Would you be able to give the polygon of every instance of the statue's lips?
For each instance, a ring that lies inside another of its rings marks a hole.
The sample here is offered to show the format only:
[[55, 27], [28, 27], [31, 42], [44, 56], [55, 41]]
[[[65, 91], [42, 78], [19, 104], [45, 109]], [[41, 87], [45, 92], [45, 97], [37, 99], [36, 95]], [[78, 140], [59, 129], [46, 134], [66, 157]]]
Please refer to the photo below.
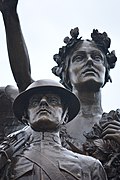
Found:
[[87, 73], [98, 73], [92, 68], [87, 68], [86, 70], [82, 72], [82, 74]]
[[52, 113], [47, 109], [45, 108], [41, 108], [37, 113], [37, 114], [46, 113], [46, 112], [50, 114]]

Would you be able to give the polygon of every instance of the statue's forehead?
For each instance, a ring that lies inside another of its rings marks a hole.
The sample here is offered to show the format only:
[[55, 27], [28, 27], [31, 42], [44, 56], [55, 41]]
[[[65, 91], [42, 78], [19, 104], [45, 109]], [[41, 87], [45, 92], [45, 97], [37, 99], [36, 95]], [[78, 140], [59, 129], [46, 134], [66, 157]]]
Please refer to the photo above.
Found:
[[85, 40], [81, 43], [76, 45], [76, 47], [73, 47], [75, 48], [71, 51], [71, 55], [70, 55], [72, 58], [72, 55], [78, 53], [76, 52], [86, 51], [84, 52], [89, 52], [94, 51], [99, 52], [103, 54], [101, 50], [97, 47], [95, 43], [91, 41], [91, 42], [87, 40]]
[[86, 39], [82, 41], [77, 43], [76, 46], [77, 47], [87, 47], [85, 48], [93, 47], [98, 49], [98, 48], [94, 41]]

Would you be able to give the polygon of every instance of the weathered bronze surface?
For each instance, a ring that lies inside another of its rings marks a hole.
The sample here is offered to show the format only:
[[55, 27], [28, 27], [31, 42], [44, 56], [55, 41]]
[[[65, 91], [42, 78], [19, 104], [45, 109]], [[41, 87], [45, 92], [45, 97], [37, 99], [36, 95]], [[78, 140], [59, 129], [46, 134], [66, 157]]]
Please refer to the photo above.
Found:
[[[66, 117], [70, 121], [78, 113], [79, 109], [74, 110], [74, 116], [71, 116], [70, 107], [79, 106], [79, 101], [76, 96], [66, 89], [62, 87], [62, 85], [56, 82], [49, 80], [40, 80], [33, 83], [22, 93], [15, 99], [13, 106], [14, 112], [17, 118], [21, 120], [26, 119], [27, 123], [31, 126], [32, 130], [30, 138], [26, 142], [23, 147], [15, 150], [19, 145], [19, 139], [15, 141], [14, 136], [12, 137], [11, 143], [14, 147], [11, 157], [11, 151], [8, 151], [9, 148], [3, 149], [7, 141], [2, 144], [0, 154], [0, 165], [1, 167], [0, 172], [1, 178], [16, 179], [22, 180], [25, 179], [34, 180], [32, 179], [38, 180], [42, 179], [49, 180], [49, 179], [54, 180], [73, 180], [77, 179], [94, 180], [96, 179], [103, 180], [107, 179], [104, 169], [99, 161], [89, 156], [77, 154], [62, 147], [59, 135], [59, 129], [62, 123], [66, 121]], [[24, 140], [25, 134], [30, 130], [26, 130], [22, 137]], [[66, 95], [68, 97], [69, 103], [65, 99]], [[11, 159], [11, 162], [6, 160], [8, 160], [7, 158]], [[69, 102], [75, 102], [72, 104]], [[19, 110], [15, 107], [19, 107]], [[8, 137], [8, 142], [10, 139]], [[3, 162], [4, 166], [2, 167]], [[17, 138], [17, 134], [15, 135]]]
[[[98, 30], [93, 30], [91, 36], [92, 40], [83, 40], [82, 38], [78, 38], [79, 33], [79, 29], [75, 28], [70, 31], [72, 38], [65, 38], [64, 41], [66, 45], [59, 49], [59, 53], [54, 55], [53, 57], [57, 64], [57, 66], [53, 67], [52, 72], [56, 75], [60, 77], [61, 81], [64, 86], [72, 91], [78, 97], [80, 101], [81, 107], [80, 111], [73, 121], [67, 124], [62, 128], [61, 133], [61, 137], [62, 143], [64, 147], [69, 148], [76, 152], [93, 156], [100, 160], [103, 164], [107, 173], [109, 179], [116, 179], [116, 180], [120, 178], [119, 168], [120, 168], [119, 158], [120, 138], [120, 127], [119, 114], [119, 110], [113, 111], [113, 110], [109, 113], [104, 113], [101, 104], [101, 88], [107, 83], [105, 82], [111, 81], [110, 73], [110, 69], [114, 68], [117, 59], [114, 51], [110, 52], [109, 53], [109, 49], [111, 41], [106, 32], [100, 34]], [[100, 123], [102, 124], [104, 118], [104, 126], [101, 127]], [[116, 112], [112, 114], [118, 114], [109, 116], [112, 112]]]
[[19, 122], [17, 118], [15, 118], [12, 107], [13, 102], [18, 93], [18, 92], [17, 88], [12, 87], [14, 86], [9, 85], [5, 87], [0, 87], [0, 142], [2, 142], [7, 135], [11, 133], [24, 127], [23, 123]]
[[[63, 40], [67, 45], [59, 49], [59, 53], [54, 56], [57, 66], [52, 69], [54, 74], [60, 77], [62, 83], [65, 87], [69, 89], [79, 98], [81, 106], [80, 110], [77, 116], [73, 120], [62, 127], [61, 132], [62, 145], [76, 152], [84, 154], [88, 154], [83, 144], [86, 144], [86, 140], [88, 140], [88, 135], [95, 123], [99, 124], [99, 122], [102, 117], [103, 112], [101, 104], [101, 89], [107, 81], [111, 81], [110, 73], [110, 69], [114, 68], [117, 59], [113, 51], [109, 53], [109, 49], [111, 41], [105, 32], [103, 33], [99, 33], [98, 30], [93, 30], [93, 33], [91, 35], [92, 40], [82, 40], [82, 38], [78, 38], [79, 32], [78, 27], [70, 31], [72, 38], [67, 37]], [[30, 62], [29, 57], [22, 33], [16, 8], [18, 1], [16, 0], [3, 0], [5, 1], [0, 0], [0, 8], [2, 13], [5, 26], [7, 42], [9, 58], [12, 71], [16, 82], [20, 92], [24, 91], [28, 85], [30, 85], [33, 81], [31, 77]], [[119, 132], [120, 128], [120, 123], [116, 119], [108, 124], [106, 123], [105, 127], [103, 130], [102, 139], [109, 139], [114, 141], [119, 144], [120, 134]], [[114, 174], [108, 179], [119, 177]], [[110, 133], [112, 128], [112, 134]], [[108, 161], [106, 158], [106, 164]], [[16, 51], [13, 50], [16, 49]]]

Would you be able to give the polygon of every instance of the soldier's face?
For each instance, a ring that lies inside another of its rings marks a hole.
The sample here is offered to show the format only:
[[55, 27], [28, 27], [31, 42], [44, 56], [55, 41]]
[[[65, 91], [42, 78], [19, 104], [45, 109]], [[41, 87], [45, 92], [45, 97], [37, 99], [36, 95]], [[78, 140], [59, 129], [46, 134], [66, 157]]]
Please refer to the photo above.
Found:
[[48, 131], [53, 131], [57, 129], [60, 126], [63, 113], [63, 109], [60, 97], [58, 95], [50, 93], [46, 93], [44, 94], [39, 94], [33, 95], [29, 101], [28, 110], [29, 122], [32, 128], [36, 131], [43, 131], [41, 132]]
[[85, 84], [89, 84], [89, 88], [91, 85], [91, 84], [95, 86], [100, 88], [104, 83], [105, 79], [105, 72], [104, 57], [103, 53], [89, 41], [83, 41], [82, 45], [79, 48], [74, 51], [70, 59], [69, 71], [69, 75], [72, 86], [76, 86], [78, 85], [80, 87], [85, 86]]

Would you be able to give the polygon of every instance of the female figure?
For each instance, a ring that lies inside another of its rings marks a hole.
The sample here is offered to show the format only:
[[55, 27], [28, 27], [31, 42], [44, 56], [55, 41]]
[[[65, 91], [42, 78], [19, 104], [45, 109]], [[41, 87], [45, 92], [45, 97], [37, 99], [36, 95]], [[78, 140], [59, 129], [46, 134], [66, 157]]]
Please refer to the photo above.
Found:
[[[115, 63], [117, 59], [114, 51], [110, 52], [108, 50], [110, 46], [111, 41], [105, 32], [101, 34], [97, 30], [93, 30], [92, 35], [91, 33], [92, 40], [84, 40], [80, 37], [78, 38], [79, 33], [79, 29], [75, 28], [70, 31], [72, 38], [67, 37], [63, 40], [67, 45], [59, 49], [59, 53], [54, 55], [54, 59], [58, 66], [53, 67], [52, 71], [55, 75], [59, 76], [63, 85], [70, 90], [79, 98], [81, 106], [80, 110], [78, 114], [73, 121], [65, 125], [61, 132], [61, 137], [63, 142], [63, 146], [70, 148], [74, 151], [91, 155], [96, 157], [100, 159], [106, 167], [112, 172], [109, 177], [116, 176], [117, 172], [113, 171], [117, 168], [115, 167], [114, 169], [110, 162], [111, 159], [104, 156], [114, 154], [114, 158], [116, 152], [110, 151], [113, 146], [111, 139], [114, 140], [114, 148], [116, 145], [116, 150], [119, 154], [120, 146], [120, 123], [119, 110], [108, 113], [103, 113], [101, 102], [101, 90], [105, 83], [112, 80], [109, 73], [111, 69], [115, 67]], [[112, 145], [108, 148], [108, 140], [109, 138], [109, 145]], [[106, 145], [108, 149], [103, 147]], [[108, 168], [108, 164], [111, 166]], [[105, 143], [104, 142], [105, 138], [106, 139]]]
[[[86, 142], [85, 133], [89, 132], [95, 123], [98, 123], [102, 116], [103, 111], [101, 105], [101, 88], [107, 81], [111, 80], [109, 74], [110, 69], [115, 67], [116, 57], [114, 52], [109, 53], [108, 49], [110, 45], [110, 39], [108, 38], [106, 33], [100, 34], [97, 30], [93, 31], [92, 36], [93, 41], [88, 40], [84, 41], [80, 38], [78, 38], [79, 33], [77, 28], [71, 31], [72, 38], [65, 38], [66, 46], [60, 49], [59, 54], [54, 56], [54, 58], [58, 65], [57, 67], [53, 68], [53, 72], [60, 77], [63, 85], [68, 88], [72, 90], [77, 96], [80, 100], [81, 105], [81, 109], [78, 115], [73, 122], [67, 124], [64, 129], [64, 136], [62, 136], [63, 144], [65, 145], [69, 145], [69, 147], [76, 151], [83, 152], [83, 148], [82, 144]], [[28, 85], [30, 85], [33, 81], [31, 77], [29, 58], [26, 45], [23, 37], [19, 21], [19, 18], [16, 9], [18, 0], [3, 0], [5, 1], [0, 0], [0, 9], [2, 13], [5, 26], [9, 58], [11, 67], [15, 80], [20, 91], [24, 91]], [[118, 143], [120, 134], [118, 131], [120, 128], [120, 122], [116, 121], [104, 125], [104, 138], [115, 138]], [[112, 130], [112, 136], [111, 133], [111, 128]]]
[[101, 89], [107, 81], [111, 80], [109, 73], [110, 68], [114, 68], [117, 59], [114, 53], [114, 51], [110, 53], [108, 49], [110, 46], [110, 39], [105, 32], [102, 34], [99, 33], [98, 30], [93, 30], [93, 33], [91, 34], [92, 40], [82, 40], [82, 38], [78, 38], [79, 32], [78, 27], [70, 31], [72, 37], [71, 39], [67, 37], [64, 41], [65, 41], [67, 45], [59, 49], [59, 54], [54, 55], [54, 60], [59, 64], [52, 69], [53, 73], [61, 78], [61, 82], [75, 94], [79, 99], [81, 104], [81, 108], [79, 113], [72, 123], [69, 123], [66, 127], [66, 131], [75, 142], [79, 143], [79, 147], [82, 148], [82, 144], [85, 142], [85, 138], [84, 133], [88, 133], [95, 123], [98, 123], [101, 118], [103, 111], [101, 104]]

